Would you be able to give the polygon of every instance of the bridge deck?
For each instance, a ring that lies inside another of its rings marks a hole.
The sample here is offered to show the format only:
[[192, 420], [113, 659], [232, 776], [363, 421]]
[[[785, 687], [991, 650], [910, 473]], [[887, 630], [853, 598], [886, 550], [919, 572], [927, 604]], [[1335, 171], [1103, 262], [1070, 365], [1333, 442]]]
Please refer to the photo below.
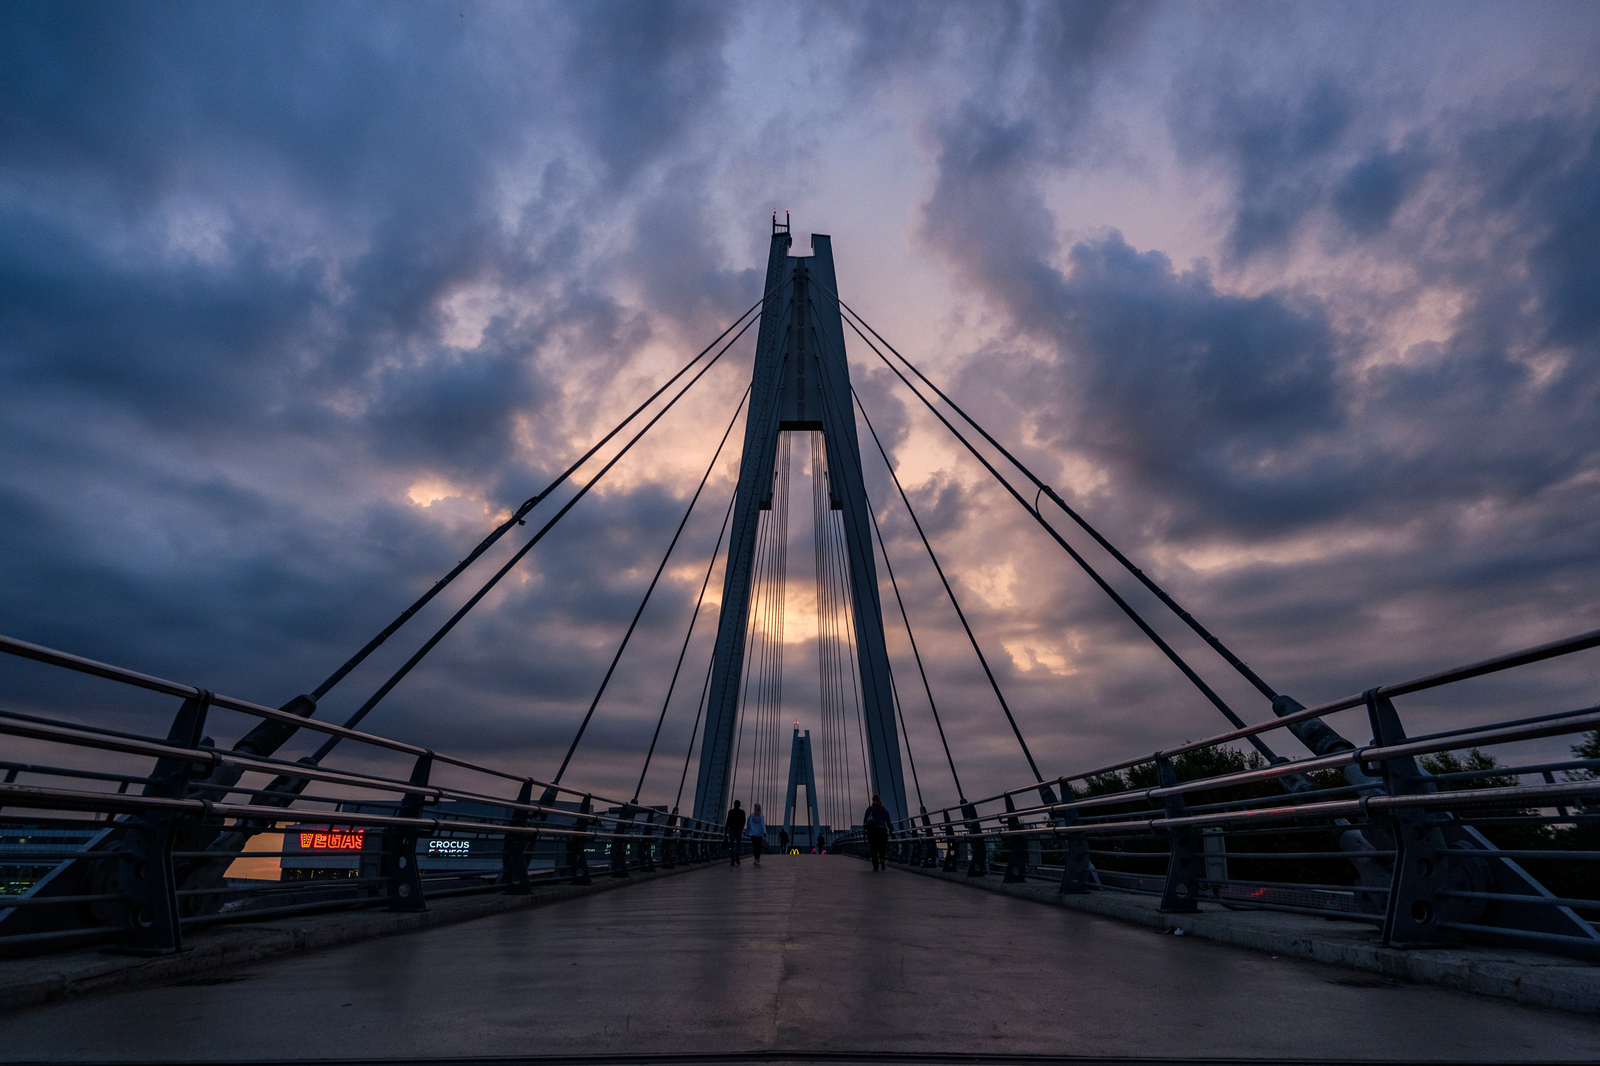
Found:
[[1354, 972], [1169, 935], [894, 871], [878, 874], [849, 857], [769, 857], [762, 868], [720, 866], [630, 889], [327, 952], [262, 963], [220, 978], [68, 1002], [0, 1017], [0, 1044], [7, 1060], [333, 1058], [786, 1051], [1027, 1053], [1084, 1056], [1427, 1059], [1593, 1059], [1600, 1044], [1600, 1021], [1426, 987], [1388, 984]]

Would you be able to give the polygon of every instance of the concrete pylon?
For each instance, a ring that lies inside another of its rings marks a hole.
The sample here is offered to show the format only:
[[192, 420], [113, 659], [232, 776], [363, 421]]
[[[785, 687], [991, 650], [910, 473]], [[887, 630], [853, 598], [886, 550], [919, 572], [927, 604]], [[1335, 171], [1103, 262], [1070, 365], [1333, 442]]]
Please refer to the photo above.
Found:
[[873, 551], [870, 514], [864, 487], [830, 236], [813, 233], [810, 256], [791, 256], [789, 226], [774, 221], [751, 395], [730, 539], [695, 798], [695, 817], [721, 823], [731, 800], [729, 795], [760, 511], [771, 508], [779, 432], [820, 431], [825, 442], [831, 505], [841, 513], [850, 577], [852, 609], [872, 787], [897, 820], [908, 814]]
[[809, 819], [805, 825], [806, 841], [804, 846], [808, 848], [815, 845], [817, 832], [821, 824], [818, 808], [817, 793], [809, 729], [802, 736], [799, 727], [794, 728], [789, 765], [789, 776], [782, 827], [792, 846], [799, 846], [799, 840], [792, 818], [796, 803], [798, 788], [804, 787], [806, 791], [806, 800]]

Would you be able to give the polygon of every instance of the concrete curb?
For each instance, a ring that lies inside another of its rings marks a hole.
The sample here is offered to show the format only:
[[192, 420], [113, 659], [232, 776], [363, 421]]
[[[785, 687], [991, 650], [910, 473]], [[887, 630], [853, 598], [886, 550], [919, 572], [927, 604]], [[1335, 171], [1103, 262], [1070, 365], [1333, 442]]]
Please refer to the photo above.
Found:
[[529, 896], [487, 894], [431, 900], [425, 912], [350, 911], [221, 926], [186, 935], [186, 948], [180, 954], [147, 958], [111, 955], [92, 947], [49, 956], [0, 960], [0, 1012], [81, 996], [174, 981], [205, 974], [209, 971], [447, 925], [568, 900], [706, 868], [716, 864], [703, 862], [614, 879], [599, 871], [590, 886], [556, 885], [536, 887]]
[[1265, 952], [1352, 968], [1392, 978], [1507, 999], [1528, 1005], [1587, 1014], [1600, 1013], [1600, 967], [1584, 962], [1527, 951], [1494, 948], [1403, 950], [1378, 944], [1370, 924], [1332, 920], [1283, 912], [1210, 909], [1187, 915], [1161, 913], [1156, 898], [1105, 890], [1079, 895], [1062, 895], [1050, 881], [1004, 884], [999, 877], [969, 878], [963, 873], [894, 864], [893, 869], [1046, 904]]

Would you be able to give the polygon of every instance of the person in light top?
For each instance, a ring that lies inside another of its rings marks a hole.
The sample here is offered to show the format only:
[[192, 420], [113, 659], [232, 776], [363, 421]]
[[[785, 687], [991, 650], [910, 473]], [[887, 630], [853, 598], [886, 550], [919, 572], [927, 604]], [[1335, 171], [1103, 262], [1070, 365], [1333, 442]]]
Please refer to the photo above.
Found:
[[758, 802], [754, 806], [747, 823], [748, 831], [751, 841], [754, 860], [754, 865], [759, 866], [761, 862], [761, 857], [764, 847], [764, 839], [767, 828], [761, 806]]

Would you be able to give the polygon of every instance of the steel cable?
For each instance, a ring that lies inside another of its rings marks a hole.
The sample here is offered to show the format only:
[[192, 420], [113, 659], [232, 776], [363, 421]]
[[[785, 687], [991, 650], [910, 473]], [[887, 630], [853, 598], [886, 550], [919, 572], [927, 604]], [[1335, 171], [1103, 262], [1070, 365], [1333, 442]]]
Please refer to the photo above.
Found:
[[[720, 359], [739, 339], [755, 319], [751, 319], [708, 363], [656, 414], [520, 549], [403, 665], [345, 722], [345, 728], [353, 728], [458, 624], [575, 505], [625, 456]], [[336, 747], [340, 738], [335, 736], [329, 738], [311, 757], [313, 763], [318, 762]]]
[[704, 714], [709, 692], [709, 685], [715, 664], [714, 656], [709, 659], [697, 708], [696, 718], [692, 727], [680, 780], [680, 784], [675, 798], [673, 810], [677, 811], [681, 806], [682, 793], [686, 784], [687, 769], [692, 758], [694, 744], [700, 722]]
[[[672, 676], [632, 802], [637, 803], [645, 780], [668, 707], [675, 688], [709, 583], [717, 562], [736, 498], [736, 490], [730, 496], [717, 540], [708, 562], [706, 572]], [[692, 752], [693, 734], [697, 732], [699, 716], [698, 712], [690, 740]], [[682, 781], [678, 798], [681, 800]], [[684, 772], [686, 777], [687, 759]]]
[[709, 344], [540, 492], [526, 501], [503, 523], [497, 527], [458, 564], [360, 650], [324, 680], [310, 695], [312, 700], [319, 700], [362, 662], [514, 526], [525, 524], [525, 516], [541, 501], [546, 498], [690, 369], [736, 327], [761, 306], [766, 299], [765, 295], [742, 314]]
[[[903, 600], [892, 567], [875, 513], [872, 513], [872, 522], [875, 534], [906, 630], [913, 654], [930, 706], [947, 760], [961, 803], [967, 802], [953, 760], [942, 724]], [[905, 728], [902, 715], [902, 733]]]
[[[1133, 608], [1041, 515], [1029, 505], [1026, 499], [937, 409], [876, 347], [856, 325], [847, 319], [852, 328], [884, 363], [967, 448], [993, 476], [1082, 568], [1101, 589], [1140, 629], [1146, 636], [1223, 715], [1238, 728], [1244, 728], [1244, 721]], [[1259, 738], [1251, 736], [1250, 741], [1268, 760], [1276, 760], [1276, 754]]]
[[[854, 421], [847, 398], [842, 404], [829, 378], [829, 369], [821, 354], [823, 347], [832, 347], [832, 343], [813, 327], [811, 334], [816, 341], [813, 347], [813, 361], [818, 369], [818, 387], [822, 394], [822, 413], [825, 422], [830, 415], [834, 421], [834, 432], [842, 439], [853, 437]], [[863, 668], [850, 678], [861, 682], [862, 688], [867, 686], [867, 678], [863, 671], [870, 671], [874, 676], [872, 680], [877, 680], [877, 665], [873, 655], [861, 660], [858, 647], [851, 642], [856, 658], [856, 663]], [[872, 540], [861, 522], [861, 517], [852, 510], [847, 512], [853, 522], [858, 540], [868, 552], [872, 551]], [[894, 722], [892, 714], [888, 723], [878, 720], [879, 740], [883, 745], [883, 752], [891, 748], [886, 731], [894, 729]], [[863, 747], [866, 742], [866, 720], [864, 716], [864, 706], [861, 702], [861, 694], [858, 690], [858, 714], [862, 714], [862, 720], [858, 723]], [[883, 613], [881, 604], [877, 609], [878, 629], [883, 630]], [[892, 694], [894, 682], [892, 671], [886, 678]], [[872, 794], [872, 781], [867, 780], [867, 794]], [[840, 538], [843, 538], [843, 514], [840, 523]], [[854, 632], [854, 615], [851, 615], [851, 632]], [[841, 360], [846, 359], [842, 352], [837, 353]], [[888, 666], [888, 657], [885, 650], [885, 666]], [[816, 311], [816, 304], [812, 303], [810, 308]], [[851, 593], [851, 603], [855, 599]]]
[[[1053, 792], [1046, 786], [1023, 736], [1000, 689], [957, 600], [929, 543], [924, 534], [923, 543], [957, 614], [995, 695], [1017, 739], [1025, 757], [1036, 778], [1041, 784], [1041, 797], [1050, 803], [1055, 802]], [[815, 357], [819, 371], [819, 385], [826, 401], [832, 400], [831, 405], [825, 402], [825, 409], [830, 406], [835, 412], [835, 417], [840, 418], [851, 409], [846, 404], [840, 413], [838, 400], [825, 364], [820, 355], [820, 350], [824, 343], [831, 347], [831, 342], [825, 336], [819, 335], [818, 353]], [[922, 531], [908, 497], [900, 485], [892, 465], [868, 419], [868, 426], [893, 479], [920, 535]], [[859, 398], [847, 382], [846, 386], [857, 407], [862, 407]], [[841, 361], [847, 358], [842, 350], [837, 353]], [[881, 628], [883, 620], [880, 609], [878, 621]], [[865, 409], [861, 408], [862, 417], [866, 418]], [[875, 527], [876, 519], [873, 514], [872, 520]], [[891, 689], [893, 680], [891, 671]]]
[[926, 810], [920, 787], [920, 779], [917, 772], [901, 703], [891, 664], [890, 669], [890, 676], [891, 696], [894, 703], [896, 715], [900, 724], [901, 735], [905, 742], [907, 760], [912, 773], [915, 790], [917, 794], [919, 809]]
[[864, 708], [860, 684], [860, 656], [856, 636], [853, 611], [855, 600], [846, 569], [848, 562], [847, 551], [843, 542], [842, 522], [830, 524], [835, 540], [833, 563], [838, 573], [840, 613], [842, 618], [843, 648], [842, 662], [850, 680], [850, 691], [853, 702], [865, 792], [869, 797], [873, 791], [870, 763], [866, 752]]
[[670, 559], [729, 437], [749, 394], [749, 389], [742, 395], [707, 468], [691, 499], [620, 643], [593, 699], [553, 780], [556, 785], [560, 783], [596, 709]]
[[[1113, 557], [1248, 681], [1271, 701], [1279, 694], [1252, 670], [1165, 591], [1103, 536], [1048, 485], [1041, 480], [888, 342], [863, 318], [829, 290], [843, 309], [869, 331], [964, 420], [1044, 493]], [[963, 437], [962, 442], [977, 455], [976, 451]], [[853, 321], [850, 326], [861, 336]], [[868, 340], [875, 353], [884, 358]], [[1029, 509], [1037, 516], [1035, 507]]]
[[915, 514], [914, 509], [859, 398], [852, 388], [852, 394], [897, 489], [963, 627], [993, 691], [1019, 743], [1036, 780], [1042, 783], [1043, 779], [1032, 755], [960, 605]]

